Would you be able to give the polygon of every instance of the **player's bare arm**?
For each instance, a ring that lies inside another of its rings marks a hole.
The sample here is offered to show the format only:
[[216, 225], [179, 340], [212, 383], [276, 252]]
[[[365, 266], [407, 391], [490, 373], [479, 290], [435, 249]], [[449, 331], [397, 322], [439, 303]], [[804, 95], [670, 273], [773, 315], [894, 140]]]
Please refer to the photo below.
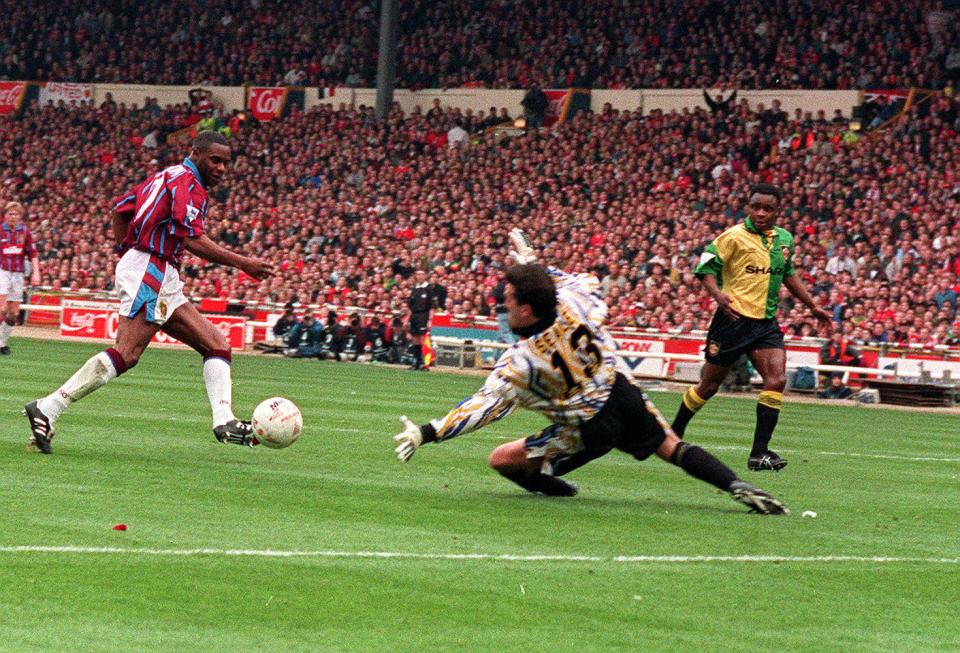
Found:
[[130, 224], [136, 212], [124, 210], [126, 211], [114, 211], [112, 219], [112, 224], [115, 243], [119, 246], [125, 238], [128, 232]]
[[221, 246], [204, 234], [200, 236], [185, 238], [183, 242], [186, 249], [197, 256], [212, 263], [228, 265], [243, 271], [255, 279], [262, 280], [274, 274], [274, 265], [269, 262], [245, 256], [232, 251]]
[[723, 292], [720, 288], [715, 275], [707, 273], [700, 276], [700, 281], [705, 290], [714, 298], [718, 305], [731, 320], [736, 320], [740, 317], [738, 313], [731, 308], [730, 305], [732, 300], [730, 296]]
[[38, 286], [41, 284], [40, 269], [40, 264], [38, 255], [31, 258], [32, 273], [31, 278], [31, 284], [34, 286]]
[[832, 317], [829, 312], [818, 306], [798, 276], [799, 275], [789, 275], [784, 277], [783, 283], [791, 293], [807, 306], [818, 322], [823, 329], [828, 330], [832, 321]]

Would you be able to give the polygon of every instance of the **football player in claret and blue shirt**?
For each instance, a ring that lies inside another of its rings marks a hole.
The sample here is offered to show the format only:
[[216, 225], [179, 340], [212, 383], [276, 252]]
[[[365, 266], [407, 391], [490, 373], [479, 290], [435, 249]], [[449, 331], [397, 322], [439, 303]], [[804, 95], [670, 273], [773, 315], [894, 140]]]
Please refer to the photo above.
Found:
[[219, 133], [204, 130], [194, 140], [190, 156], [178, 165], [170, 166], [154, 174], [128, 194], [116, 200], [112, 229], [123, 255], [116, 267], [116, 284], [120, 297], [119, 320], [116, 345], [89, 359], [66, 383], [50, 394], [25, 406], [32, 434], [31, 440], [42, 453], [49, 453], [55, 423], [67, 407], [134, 366], [156, 332], [161, 330], [197, 350], [203, 357], [203, 376], [212, 410], [214, 435], [219, 441], [252, 446], [257, 443], [249, 423], [235, 418], [232, 409], [231, 350], [223, 334], [200, 313], [183, 294], [179, 271], [183, 249], [207, 261], [236, 267], [259, 281], [273, 274], [273, 264], [235, 253], [215, 243], [204, 232], [204, 219], [208, 204], [207, 190], [220, 183], [232, 155], [228, 141]]
[[40, 282], [38, 253], [33, 243], [30, 231], [23, 222], [25, 215], [25, 210], [19, 202], [11, 201], [4, 204], [3, 219], [0, 223], [0, 354], [7, 355], [11, 353], [7, 343], [24, 298], [25, 263], [29, 259], [32, 269], [32, 284], [37, 286]]

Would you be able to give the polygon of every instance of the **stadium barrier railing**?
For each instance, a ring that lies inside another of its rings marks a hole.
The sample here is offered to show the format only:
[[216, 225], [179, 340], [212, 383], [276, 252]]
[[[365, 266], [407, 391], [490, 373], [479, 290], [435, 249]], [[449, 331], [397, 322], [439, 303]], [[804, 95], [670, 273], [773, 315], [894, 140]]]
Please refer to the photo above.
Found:
[[[818, 388], [820, 374], [840, 373], [845, 384], [864, 385], [867, 379], [903, 380], [944, 386], [960, 376], [960, 361], [952, 360], [952, 352], [939, 348], [933, 352], [917, 348], [910, 348], [899, 353], [891, 351], [877, 360], [883, 367], [856, 367], [815, 363], [806, 359], [787, 361], [788, 375], [803, 366], [815, 370], [817, 383], [812, 390]], [[702, 354], [660, 351], [638, 351], [621, 348], [618, 352], [631, 368], [635, 377], [685, 383], [695, 383], [704, 360]], [[509, 345], [491, 340], [438, 335], [432, 335], [431, 340], [437, 355], [438, 364], [460, 368], [487, 368]], [[41, 311], [59, 315], [63, 309], [60, 305], [24, 303], [20, 309], [27, 311]], [[246, 320], [247, 343], [255, 342], [251, 336], [255, 329], [264, 330], [272, 327], [273, 321]], [[624, 335], [645, 336], [654, 339], [666, 334], [646, 334], [635, 328], [622, 329]], [[473, 323], [482, 323], [488, 320], [463, 316], [451, 316], [456, 320], [466, 320]], [[640, 362], [653, 360], [658, 364], [641, 366]], [[940, 360], [929, 360], [930, 354], [940, 354]], [[359, 310], [341, 309], [349, 315]]]

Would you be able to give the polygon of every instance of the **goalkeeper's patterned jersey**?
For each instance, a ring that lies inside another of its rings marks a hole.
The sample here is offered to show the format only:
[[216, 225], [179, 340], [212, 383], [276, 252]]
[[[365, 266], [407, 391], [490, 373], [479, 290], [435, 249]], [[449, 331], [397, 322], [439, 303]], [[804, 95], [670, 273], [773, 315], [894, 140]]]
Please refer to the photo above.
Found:
[[756, 231], [749, 219], [728, 229], [718, 236], [704, 251], [695, 270], [695, 275], [713, 274], [717, 279], [719, 287], [731, 297], [731, 307], [740, 314], [753, 319], [773, 318], [776, 314], [779, 291], [784, 277], [794, 274], [793, 258], [794, 242], [793, 236], [786, 230], [776, 227], [761, 234]]
[[430, 422], [436, 430], [436, 440], [443, 440], [472, 431], [506, 416], [519, 406], [539, 412], [555, 423], [577, 426], [592, 418], [608, 400], [618, 370], [629, 377], [629, 369], [616, 354], [617, 343], [603, 326], [607, 311], [606, 305], [597, 293], [598, 279], [590, 275], [570, 275], [549, 266], [548, 271], [556, 282], [558, 299], [557, 318], [548, 328], [515, 344], [503, 354], [479, 391], [459, 404], [444, 417]]

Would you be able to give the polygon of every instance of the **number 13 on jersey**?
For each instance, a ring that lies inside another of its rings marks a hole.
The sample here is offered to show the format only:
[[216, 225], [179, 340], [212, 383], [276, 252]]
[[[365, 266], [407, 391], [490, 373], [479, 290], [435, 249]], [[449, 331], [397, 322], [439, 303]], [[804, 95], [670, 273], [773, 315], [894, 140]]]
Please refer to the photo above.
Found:
[[562, 375], [566, 388], [564, 395], [568, 397], [582, 391], [584, 381], [593, 378], [603, 361], [602, 353], [594, 340], [594, 336], [588, 327], [583, 324], [571, 324], [568, 337], [561, 338], [556, 349], [552, 352], [550, 360], [552, 367]]

